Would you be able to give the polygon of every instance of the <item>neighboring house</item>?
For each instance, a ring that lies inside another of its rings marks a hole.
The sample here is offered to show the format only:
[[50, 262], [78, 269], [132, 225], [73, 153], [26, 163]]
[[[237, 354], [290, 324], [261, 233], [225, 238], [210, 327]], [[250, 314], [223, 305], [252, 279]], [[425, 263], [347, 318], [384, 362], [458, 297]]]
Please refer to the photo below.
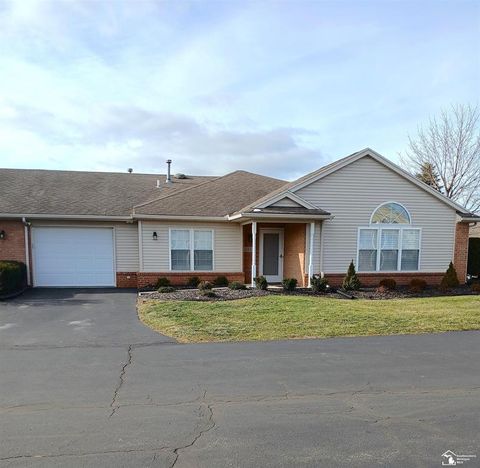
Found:
[[479, 219], [479, 224], [477, 224], [471, 227], [470, 230], [470, 237], [475, 238], [480, 238], [480, 221]]
[[296, 277], [300, 285], [308, 285], [311, 275], [324, 273], [333, 285], [340, 283], [351, 260], [355, 262], [363, 284], [375, 286], [382, 277], [393, 277], [402, 285], [416, 277], [425, 278], [431, 285], [439, 282], [450, 261], [454, 262], [461, 280], [465, 281], [469, 230], [469, 224], [480, 219], [410, 175], [374, 151], [366, 149], [326, 166], [291, 183], [243, 171], [237, 171], [222, 177], [173, 177], [161, 175], [0, 169], [0, 259], [24, 260], [29, 268], [30, 282], [33, 286], [100, 286], [141, 287], [155, 283], [159, 277], [167, 277], [175, 284], [182, 284], [193, 275], [207, 280], [223, 274], [231, 280], [250, 282], [257, 275], [265, 275], [270, 282], [279, 282], [285, 277]]

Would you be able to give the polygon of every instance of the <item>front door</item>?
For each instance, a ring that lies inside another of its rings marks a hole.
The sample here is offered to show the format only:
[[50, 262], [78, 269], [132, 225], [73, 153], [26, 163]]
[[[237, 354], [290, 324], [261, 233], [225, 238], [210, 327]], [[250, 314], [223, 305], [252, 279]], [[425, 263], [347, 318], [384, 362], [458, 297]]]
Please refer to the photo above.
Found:
[[281, 282], [283, 278], [283, 230], [279, 229], [265, 229], [260, 231], [260, 275], [264, 275], [268, 282]]

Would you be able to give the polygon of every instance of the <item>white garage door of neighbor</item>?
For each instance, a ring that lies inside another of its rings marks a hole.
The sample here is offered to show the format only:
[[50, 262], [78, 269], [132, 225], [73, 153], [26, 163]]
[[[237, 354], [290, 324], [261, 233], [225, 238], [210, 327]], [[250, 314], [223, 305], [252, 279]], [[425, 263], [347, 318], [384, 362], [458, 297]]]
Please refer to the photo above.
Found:
[[73, 286], [115, 286], [113, 234], [113, 228], [63, 228], [43, 227], [33, 229], [32, 242], [34, 278], [34, 286], [57, 286], [62, 287]]

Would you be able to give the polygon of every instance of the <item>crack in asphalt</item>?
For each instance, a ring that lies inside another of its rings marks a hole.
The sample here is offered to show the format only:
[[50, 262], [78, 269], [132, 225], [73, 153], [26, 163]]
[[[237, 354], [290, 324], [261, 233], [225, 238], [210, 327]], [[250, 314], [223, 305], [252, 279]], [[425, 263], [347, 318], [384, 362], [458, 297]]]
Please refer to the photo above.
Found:
[[[173, 468], [176, 464], [180, 456], [180, 452], [185, 450], [194, 446], [195, 444], [202, 436], [216, 427], [216, 423], [213, 418], [213, 411], [212, 404], [207, 404], [206, 407], [208, 410], [208, 416], [206, 421], [207, 427], [200, 430], [196, 435], [195, 433], [191, 442], [185, 445], [177, 447], [173, 450], [174, 458], [173, 462], [169, 468]], [[206, 390], [204, 394], [206, 396]]]
[[46, 454], [42, 455], [41, 454], [29, 455], [17, 455], [8, 457], [0, 458], [0, 461], [9, 461], [19, 459], [29, 459], [36, 458], [34, 459], [48, 458], [71, 457], [75, 457], [88, 456], [108, 454], [125, 453], [154, 453], [155, 459], [158, 453], [164, 451], [171, 451], [173, 448], [166, 446], [164, 447], [153, 448], [137, 449], [126, 449], [98, 451], [89, 452], [73, 453]]
[[119, 380], [118, 384], [114, 391], [114, 392], [110, 406], [112, 410], [109, 416], [110, 419], [115, 413], [119, 409], [120, 405], [116, 405], [116, 403], [120, 389], [122, 388], [127, 367], [131, 365], [133, 357], [132, 355], [133, 345], [129, 345], [127, 352], [128, 356], [127, 362], [123, 366], [120, 373]]

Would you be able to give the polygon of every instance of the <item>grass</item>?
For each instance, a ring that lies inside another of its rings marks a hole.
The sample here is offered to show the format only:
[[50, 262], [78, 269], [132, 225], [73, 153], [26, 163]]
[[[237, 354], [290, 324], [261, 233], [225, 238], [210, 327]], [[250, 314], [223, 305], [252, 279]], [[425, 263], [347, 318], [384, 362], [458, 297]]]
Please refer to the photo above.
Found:
[[480, 329], [480, 296], [466, 296], [387, 300], [342, 300], [320, 297], [284, 296], [267, 296], [224, 302], [161, 301], [148, 301], [139, 304], [139, 317], [148, 326], [157, 331], [175, 338], [181, 342], [209, 342], [255, 340], [294, 339], [300, 338], [405, 334]]

